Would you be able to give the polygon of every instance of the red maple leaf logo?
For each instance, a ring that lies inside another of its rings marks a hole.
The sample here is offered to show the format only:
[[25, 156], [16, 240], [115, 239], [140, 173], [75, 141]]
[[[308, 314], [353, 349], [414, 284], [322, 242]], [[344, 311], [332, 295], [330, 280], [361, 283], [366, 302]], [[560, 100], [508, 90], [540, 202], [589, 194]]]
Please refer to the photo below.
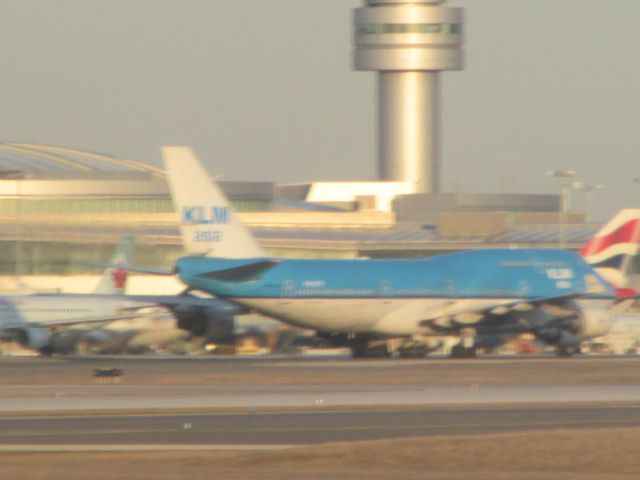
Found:
[[127, 270], [123, 268], [116, 268], [111, 271], [111, 276], [114, 287], [118, 289], [124, 289], [126, 282], [128, 274]]

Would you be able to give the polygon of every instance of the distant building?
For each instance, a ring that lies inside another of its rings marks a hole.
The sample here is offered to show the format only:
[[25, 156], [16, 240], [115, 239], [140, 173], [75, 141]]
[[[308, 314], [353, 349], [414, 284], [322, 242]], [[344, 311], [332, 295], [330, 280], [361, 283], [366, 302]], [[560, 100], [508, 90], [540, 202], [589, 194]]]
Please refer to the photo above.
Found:
[[[584, 224], [582, 214], [558, 214], [559, 198], [553, 195], [493, 195], [407, 194], [403, 182], [317, 182], [280, 186], [267, 182], [221, 182], [221, 187], [233, 202], [241, 220], [252, 229], [264, 247], [274, 255], [301, 257], [352, 257], [425, 256], [448, 251], [495, 246], [528, 246], [577, 248], [597, 230], [597, 225]], [[77, 262], [83, 260], [105, 260], [122, 235], [134, 235], [137, 239], [135, 264], [168, 268], [182, 254], [176, 216], [170, 197], [164, 172], [159, 168], [106, 155], [66, 148], [30, 144], [0, 143], [0, 275], [67, 275], [97, 271]]]

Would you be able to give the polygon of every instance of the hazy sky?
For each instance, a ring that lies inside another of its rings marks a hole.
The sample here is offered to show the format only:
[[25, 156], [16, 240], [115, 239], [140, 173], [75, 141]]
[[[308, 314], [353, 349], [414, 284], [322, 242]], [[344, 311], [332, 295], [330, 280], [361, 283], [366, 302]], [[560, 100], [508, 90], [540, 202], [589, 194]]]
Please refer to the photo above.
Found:
[[[2, 60], [0, 91], [0, 141], [17, 141], [77, 147], [158, 165], [161, 144], [191, 144], [213, 172], [229, 180], [268, 180], [287, 182], [315, 179], [367, 179], [376, 175], [374, 74], [351, 70], [351, 9], [364, 2], [353, 0], [0, 0], [0, 53]], [[622, 207], [639, 206], [640, 185], [631, 180], [640, 174], [638, 159], [640, 148], [640, 2], [632, 0], [451, 0], [448, 4], [466, 7], [466, 69], [443, 74], [442, 124], [443, 188], [465, 192], [556, 192], [555, 184], [544, 172], [553, 168], [575, 168], [586, 183], [603, 183], [608, 187], [596, 196], [599, 220]], [[582, 207], [582, 193], [572, 195], [577, 209]]]

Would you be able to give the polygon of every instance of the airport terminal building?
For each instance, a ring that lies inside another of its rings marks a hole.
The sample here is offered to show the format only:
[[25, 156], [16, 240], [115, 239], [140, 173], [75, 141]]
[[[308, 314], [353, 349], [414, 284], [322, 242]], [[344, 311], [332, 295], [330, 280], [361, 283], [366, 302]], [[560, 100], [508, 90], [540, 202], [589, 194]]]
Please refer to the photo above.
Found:
[[[274, 255], [290, 257], [417, 257], [452, 251], [496, 246], [509, 247], [578, 248], [595, 233], [599, 225], [585, 224], [581, 214], [559, 214], [559, 198], [555, 195], [408, 194], [402, 182], [377, 182], [315, 182], [293, 185], [278, 185], [268, 182], [221, 182], [221, 187], [233, 203], [242, 221], [252, 229], [265, 249]], [[0, 259], [1, 276], [70, 275], [97, 273], [95, 268], [82, 265], [80, 261], [106, 261], [121, 236], [134, 235], [137, 241], [135, 264], [168, 269], [181, 253], [177, 216], [172, 204], [164, 171], [160, 168], [107, 155], [67, 148], [19, 143], [0, 143]]]

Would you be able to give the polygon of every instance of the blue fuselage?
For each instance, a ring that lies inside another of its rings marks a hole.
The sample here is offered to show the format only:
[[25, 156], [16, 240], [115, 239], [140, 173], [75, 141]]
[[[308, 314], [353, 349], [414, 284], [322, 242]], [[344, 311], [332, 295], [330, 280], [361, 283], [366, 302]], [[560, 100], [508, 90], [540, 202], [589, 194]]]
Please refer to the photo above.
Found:
[[[614, 294], [605, 281], [575, 253], [561, 250], [493, 249], [462, 252], [417, 260], [294, 260], [261, 258], [236, 260], [201, 257], [183, 257], [178, 262], [179, 277], [190, 287], [202, 290], [292, 324], [320, 331], [396, 336], [420, 334], [445, 334], [469, 327], [490, 331], [522, 331], [522, 315], [506, 317], [510, 308], [518, 304], [530, 310], [542, 302], [568, 303], [570, 309], [595, 307], [605, 315]], [[548, 314], [533, 318], [530, 313], [527, 322], [535, 327], [552, 319]], [[495, 321], [497, 313], [503, 316], [499, 326], [485, 326], [488, 320]]]
[[576, 253], [562, 250], [520, 249], [492, 249], [461, 252], [417, 260], [275, 260], [273, 265], [263, 270], [234, 277], [207, 275], [212, 272], [229, 271], [269, 259], [234, 260], [196, 257], [182, 257], [178, 263], [180, 278], [188, 285], [223, 297], [242, 298], [317, 298], [327, 299], [358, 298], [438, 298], [461, 299], [482, 298], [525, 299], [548, 298], [570, 295], [613, 297], [613, 292], [603, 279]]

